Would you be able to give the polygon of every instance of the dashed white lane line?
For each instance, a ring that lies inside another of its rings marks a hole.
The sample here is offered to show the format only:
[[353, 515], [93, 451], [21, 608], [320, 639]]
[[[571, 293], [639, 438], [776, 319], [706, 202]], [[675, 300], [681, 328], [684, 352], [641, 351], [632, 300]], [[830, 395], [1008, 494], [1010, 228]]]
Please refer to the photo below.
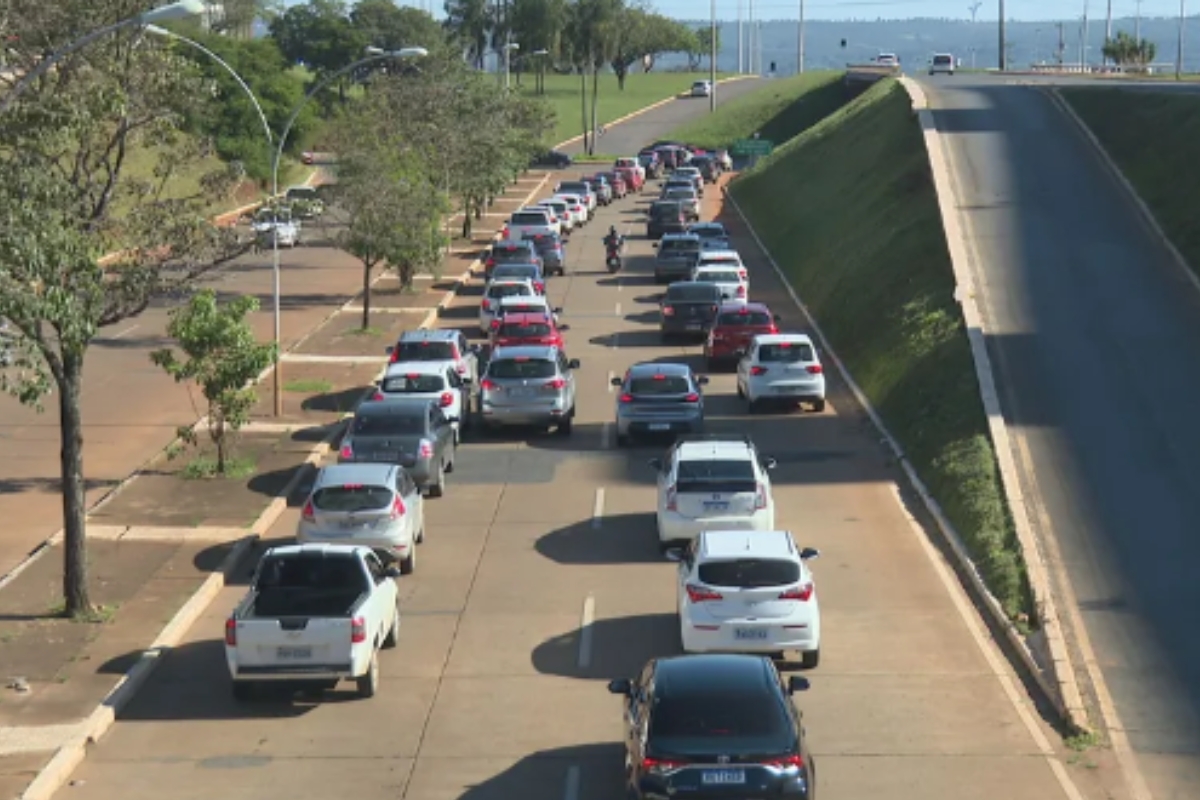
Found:
[[577, 664], [580, 669], [589, 669], [592, 660], [593, 640], [593, 627], [595, 612], [595, 601], [594, 596], [589, 594], [584, 601], [581, 615], [579, 648]]
[[564, 800], [579, 800], [581, 781], [580, 770], [579, 766], [573, 765], [568, 768], [565, 781], [563, 796]]
[[601, 449], [606, 450], [611, 448], [612, 438], [612, 423], [605, 422], [601, 428]]
[[592, 528], [599, 528], [602, 526], [604, 510], [605, 490], [603, 487], [596, 487], [592, 519]]
[[614, 312], [615, 316], [621, 316], [622, 310], [622, 306], [620, 302], [615, 303], [615, 308]]

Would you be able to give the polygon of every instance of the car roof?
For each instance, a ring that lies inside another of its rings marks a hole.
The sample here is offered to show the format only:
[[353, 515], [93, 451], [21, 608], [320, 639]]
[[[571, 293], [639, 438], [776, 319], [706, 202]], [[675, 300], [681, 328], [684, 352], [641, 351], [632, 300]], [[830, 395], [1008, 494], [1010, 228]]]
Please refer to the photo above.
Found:
[[750, 443], [742, 439], [731, 437], [727, 439], [714, 438], [710, 439], [684, 440], [680, 441], [677, 451], [680, 460], [750, 460], [754, 458]]
[[507, 239], [495, 242], [492, 246], [492, 250], [513, 249], [528, 249], [526, 241], [523, 239], [519, 240], [513, 239]]
[[687, 240], [689, 241], [694, 240], [698, 241], [700, 237], [693, 233], [683, 232], [685, 233], [667, 233], [662, 237], [662, 241], [675, 240]]
[[356, 554], [363, 555], [373, 550], [369, 547], [354, 545], [323, 543], [308, 543], [272, 547], [263, 556], [285, 557], [306, 554], [329, 556], [336, 556]]
[[560, 351], [558, 347], [550, 345], [517, 345], [513, 346], [501, 346], [494, 349], [491, 355], [490, 361], [494, 362], [499, 359], [524, 357], [532, 359], [545, 360], [556, 359]]
[[517, 324], [535, 322], [544, 323], [552, 320], [549, 315], [543, 313], [533, 312], [518, 312], [505, 315], [502, 324]]
[[656, 658], [654, 677], [656, 695], [678, 701], [695, 698], [701, 702], [713, 695], [715, 690], [722, 694], [753, 688], [776, 695], [781, 693], [778, 674], [768, 657], [754, 655], [707, 653]]
[[801, 333], [778, 333], [774, 334], [761, 334], [754, 337], [754, 341], [760, 344], [777, 344], [781, 343], [806, 344], [813, 346], [814, 343], [809, 335]]
[[741, 260], [741, 257], [739, 252], [735, 250], [726, 248], [710, 248], [702, 253], [702, 258], [735, 257]]
[[487, 291], [491, 291], [492, 287], [517, 284], [527, 285], [531, 285], [531, 280], [528, 278], [501, 278], [493, 281], [488, 285]]
[[435, 375], [444, 376], [449, 364], [453, 363], [453, 359], [443, 359], [439, 360], [419, 361], [402, 361], [389, 364], [385, 373], [384, 378], [400, 375], [416, 374], [423, 375]]
[[433, 403], [432, 399], [416, 397], [398, 397], [364, 403], [358, 406], [355, 412], [355, 417], [393, 416], [418, 416], [421, 411], [427, 409]]
[[691, 369], [687, 364], [664, 362], [643, 362], [632, 365], [628, 370], [630, 377], [641, 377], [659, 375], [688, 377], [691, 373]]
[[746, 557], [761, 557], [794, 560], [798, 559], [798, 549], [790, 532], [786, 531], [764, 531], [708, 530], [701, 533], [697, 551], [706, 559], [724, 559]]
[[[544, 306], [549, 309], [549, 300], [543, 295], [534, 294], [525, 296], [513, 295], [504, 296], [498, 300], [501, 306], [507, 305], [534, 304]], [[513, 281], [503, 280], [497, 282], [506, 283], [528, 283], [528, 280]]]
[[457, 340], [461, 333], [460, 329], [450, 328], [445, 329], [431, 328], [421, 328], [402, 332], [397, 340], [398, 342], [417, 341], [448, 341]]
[[346, 463], [326, 465], [320, 469], [313, 485], [314, 490], [324, 486], [354, 484], [381, 484], [388, 485], [393, 473], [398, 468], [395, 464], [379, 463]]
[[719, 309], [719, 313], [730, 312], [741, 312], [744, 310], [746, 313], [755, 312], [771, 313], [770, 309], [766, 304], [759, 302], [743, 302], [732, 301], [722, 304]]

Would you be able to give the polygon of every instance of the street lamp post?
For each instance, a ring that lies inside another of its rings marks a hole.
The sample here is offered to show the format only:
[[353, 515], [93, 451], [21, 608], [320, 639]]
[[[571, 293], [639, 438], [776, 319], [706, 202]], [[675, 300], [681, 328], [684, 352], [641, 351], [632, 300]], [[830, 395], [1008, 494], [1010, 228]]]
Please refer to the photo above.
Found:
[[208, 5], [202, 0], [180, 0], [103, 27], [85, 35], [39, 61], [36, 67], [24, 75], [0, 101], [0, 113], [5, 112], [29, 86], [67, 56], [110, 34], [129, 28], [152, 25], [156, 23], [174, 21], [198, 16], [208, 11]]
[[717, 70], [716, 66], [717, 50], [717, 31], [716, 8], [716, 0], [711, 0], [710, 9], [711, 20], [710, 21], [710, 27], [710, 113], [716, 112]]
[[503, 49], [504, 59], [504, 86], [506, 93], [510, 88], [510, 82], [512, 58], [512, 52], [520, 49], [520, 43], [510, 42], [505, 44]]
[[[278, 138], [272, 160], [272, 199], [279, 198], [279, 168], [285, 146], [291, 131], [301, 111], [314, 96], [338, 79], [358, 68], [379, 61], [409, 57], [422, 57], [428, 55], [428, 51], [421, 47], [410, 47], [392, 51], [385, 51], [379, 48], [367, 47], [368, 55], [330, 74], [310, 89], [294, 108]], [[281, 307], [280, 284], [280, 257], [277, 226], [279, 220], [275, 218], [272, 225], [273, 339], [275, 346], [275, 359], [273, 373], [273, 402], [275, 417], [283, 414], [281, 376]]]
[[[523, 54], [514, 59], [512, 59], [511, 66], [515, 66], [527, 58], [538, 56], [545, 56], [549, 54], [549, 50], [543, 48]], [[519, 74], [518, 72], [518, 85], [519, 83]]]

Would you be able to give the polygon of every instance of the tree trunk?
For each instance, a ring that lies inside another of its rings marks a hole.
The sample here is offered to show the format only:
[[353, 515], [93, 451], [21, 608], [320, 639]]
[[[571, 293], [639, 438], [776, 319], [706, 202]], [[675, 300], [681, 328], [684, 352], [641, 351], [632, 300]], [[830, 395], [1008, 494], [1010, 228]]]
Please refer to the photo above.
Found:
[[587, 77], [585, 68], [580, 68], [581, 86], [581, 117], [583, 132], [583, 151], [586, 153], [590, 152], [589, 147], [590, 142], [587, 111]]
[[622, 64], [617, 66], [614, 70], [617, 78], [619, 91], [625, 91], [626, 78], [628, 73], [628, 67]]
[[472, 213], [471, 215], [472, 201], [470, 193], [464, 195], [463, 204], [463, 215], [462, 238], [469, 241], [472, 237]]
[[63, 551], [63, 594], [65, 615], [74, 617], [91, 613], [92, 607], [89, 594], [86, 531], [85, 484], [83, 466], [83, 424], [80, 406], [83, 363], [82, 355], [63, 352], [62, 373], [58, 378], [61, 447], [60, 452], [60, 467], [64, 530]]
[[363, 331], [370, 327], [371, 297], [372, 289], [371, 284], [371, 280], [373, 268], [373, 263], [369, 262], [363, 262], [363, 274], [362, 325], [361, 327]]
[[212, 435], [217, 453], [216, 474], [225, 476], [227, 464], [227, 429], [222, 419], [212, 431]]

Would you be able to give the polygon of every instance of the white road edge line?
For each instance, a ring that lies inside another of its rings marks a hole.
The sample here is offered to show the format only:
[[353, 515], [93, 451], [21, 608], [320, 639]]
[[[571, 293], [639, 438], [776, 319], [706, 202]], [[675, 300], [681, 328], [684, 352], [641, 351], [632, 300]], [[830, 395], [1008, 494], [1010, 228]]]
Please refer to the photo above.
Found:
[[604, 487], [596, 487], [591, 526], [598, 529], [602, 526], [604, 511], [605, 491]]
[[595, 615], [595, 599], [593, 595], [589, 594], [584, 601], [581, 615], [579, 648], [577, 664], [580, 669], [587, 669], [591, 666], [593, 646], [593, 626]]
[[566, 775], [563, 796], [564, 800], [579, 800], [581, 782], [580, 767], [572, 764], [568, 769]]

